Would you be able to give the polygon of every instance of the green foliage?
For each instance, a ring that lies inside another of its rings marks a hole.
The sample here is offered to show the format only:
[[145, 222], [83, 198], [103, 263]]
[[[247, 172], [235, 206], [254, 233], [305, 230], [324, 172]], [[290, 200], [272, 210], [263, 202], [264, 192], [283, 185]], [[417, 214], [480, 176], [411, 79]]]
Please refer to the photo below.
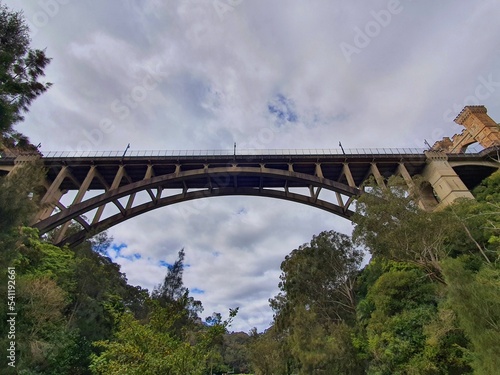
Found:
[[250, 358], [255, 375], [266, 375], [270, 374], [283, 375], [290, 375], [295, 367], [294, 362], [291, 356], [288, 345], [282, 334], [276, 331], [275, 327], [271, 327], [264, 333], [260, 335], [254, 332], [252, 335], [252, 340], [249, 345], [249, 352]]
[[0, 177], [0, 250], [4, 253], [4, 257], [10, 259], [12, 252], [17, 246], [20, 235], [19, 230], [20, 226], [29, 224], [32, 216], [38, 209], [39, 186], [43, 180], [44, 176], [44, 172], [42, 167], [39, 163], [35, 162], [19, 166], [7, 176]]
[[498, 264], [486, 264], [477, 272], [467, 270], [461, 259], [448, 259], [444, 264], [444, 272], [448, 286], [448, 296], [451, 306], [458, 316], [461, 327], [473, 345], [471, 355], [473, 359], [472, 365], [476, 374], [496, 374], [500, 366], [500, 268]]
[[127, 309], [143, 319], [147, 312], [146, 301], [148, 297], [147, 291], [128, 285], [125, 275], [120, 272], [120, 267], [108, 258], [93, 251], [91, 244], [87, 242], [74, 249], [75, 261], [74, 275], [76, 283], [72, 296], [72, 300], [69, 308], [71, 312], [70, 323], [73, 328], [78, 329], [81, 335], [89, 342], [110, 338], [113, 331], [115, 313], [121, 313]]
[[178, 252], [178, 258], [168, 270], [163, 283], [154, 289], [151, 296], [153, 300], [157, 301], [162, 307], [166, 308], [170, 315], [174, 317], [173, 322], [170, 328], [172, 334], [179, 338], [184, 338], [187, 330], [198, 320], [198, 315], [203, 309], [200, 301], [195, 300], [193, 297], [189, 296], [189, 290], [183, 284], [182, 278], [184, 267], [184, 261], [185, 253], [183, 248]]
[[358, 313], [358, 321], [356, 337], [353, 341], [358, 351], [358, 357], [366, 361], [368, 374], [459, 374], [469, 373], [470, 369], [463, 348], [469, 344], [458, 326], [453, 314], [448, 307], [439, 305], [444, 287], [430, 279], [419, 266], [408, 263], [383, 260], [374, 258], [362, 273], [359, 280], [371, 280], [366, 286], [367, 290], [366, 297], [362, 298], [357, 305]]
[[364, 194], [357, 202], [355, 219], [356, 227], [352, 235], [355, 242], [368, 248], [374, 256], [380, 256], [397, 261], [413, 263], [422, 267], [434, 278], [442, 281], [440, 260], [444, 259], [448, 254], [450, 250], [447, 244], [449, 234], [459, 230], [459, 224], [453, 216], [444, 211], [427, 212], [419, 208], [412, 196], [407, 193], [407, 189], [396, 179], [391, 179], [387, 189], [373, 188], [369, 194]]
[[229, 320], [223, 321], [218, 314], [210, 326], [200, 326], [196, 332], [192, 332], [190, 340], [181, 340], [170, 332], [169, 325], [175, 324], [166, 308], [161, 306], [157, 301], [153, 301], [151, 311], [148, 322], [141, 322], [134, 318], [133, 314], [126, 312], [116, 318], [117, 326], [113, 339], [94, 342], [100, 354], [92, 354], [90, 368], [94, 374], [201, 374], [227, 368], [222, 362], [222, 357], [218, 349], [226, 330], [237, 311], [232, 309]]
[[[287, 256], [281, 266], [282, 272], [280, 285], [281, 293], [269, 302], [275, 313], [275, 325], [274, 330], [282, 334], [283, 346], [287, 348], [290, 358], [282, 358], [284, 367], [287, 362], [295, 363], [301, 374], [328, 373], [358, 373], [360, 367], [355, 360], [356, 356], [351, 341], [351, 329], [349, 325], [355, 322], [356, 301], [354, 294], [355, 282], [363, 256], [362, 252], [354, 246], [347, 236], [332, 231], [321, 233], [313, 238], [309, 244], [304, 244]], [[263, 339], [266, 345], [273, 345], [273, 341]]]
[[351, 319], [355, 310], [355, 300], [353, 292], [355, 279], [364, 254], [359, 249], [355, 248], [348, 237], [333, 231], [321, 233], [313, 238], [309, 244], [304, 244], [287, 256], [281, 266], [282, 272], [280, 286], [282, 294], [271, 300], [271, 305], [275, 310], [277, 319], [286, 319], [287, 315], [292, 313], [293, 307], [300, 306], [313, 310], [321, 322], [340, 322]]
[[479, 186], [474, 189], [473, 193], [477, 200], [481, 202], [489, 202], [498, 204], [500, 201], [500, 171], [496, 171], [496, 172], [482, 182]]
[[[366, 338], [368, 343], [367, 347], [372, 359], [371, 359], [368, 373], [379, 373], [384, 374], [403, 373], [414, 356], [422, 352], [425, 343], [424, 326], [429, 321], [435, 309], [432, 292], [433, 286], [429, 279], [419, 269], [415, 268], [408, 270], [400, 270], [396, 267], [388, 267], [387, 271], [379, 277], [369, 290], [367, 298], [373, 308], [366, 324]], [[364, 316], [369, 316], [365, 311]]]
[[188, 343], [177, 340], [168, 333], [155, 329], [153, 324], [142, 324], [129, 313], [124, 313], [118, 321], [118, 328], [113, 341], [100, 341], [95, 344], [101, 351], [101, 355], [92, 355], [92, 363], [90, 367], [93, 374], [120, 375], [138, 374], [145, 375], [165, 374], [180, 375], [188, 374], [199, 375], [203, 374], [204, 364], [204, 357], [202, 352]]
[[299, 306], [295, 311], [294, 318], [291, 325], [293, 329], [290, 334], [289, 340], [291, 353], [299, 365], [299, 374], [362, 374], [362, 366], [358, 361], [357, 354], [351, 339], [354, 329], [343, 322], [332, 322], [328, 324], [319, 324], [316, 314], [312, 311]]
[[223, 349], [222, 354], [224, 363], [235, 373], [248, 373], [251, 367], [250, 363], [248, 345], [250, 341], [250, 336], [243, 332], [237, 332], [224, 335]]
[[11, 131], [13, 124], [23, 119], [22, 112], [26, 111], [33, 100], [48, 89], [52, 84], [44, 83], [38, 81], [44, 74], [44, 69], [51, 60], [45, 56], [45, 51], [29, 48], [30, 40], [28, 27], [21, 12], [13, 12], [0, 2], [0, 131], [2, 135]]

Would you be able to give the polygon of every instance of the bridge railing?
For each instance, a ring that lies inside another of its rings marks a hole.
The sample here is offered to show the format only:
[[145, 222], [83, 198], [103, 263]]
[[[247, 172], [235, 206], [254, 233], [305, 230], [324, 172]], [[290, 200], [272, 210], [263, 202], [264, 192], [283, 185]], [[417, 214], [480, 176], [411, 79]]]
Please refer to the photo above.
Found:
[[[345, 150], [339, 149], [246, 149], [226, 150], [127, 150], [126, 154], [122, 151], [47, 151], [40, 154], [45, 158], [91, 158], [144, 157], [182, 157], [205, 156], [232, 156], [236, 154], [237, 156], [284, 155], [370, 155], [413, 155], [422, 154], [428, 149], [422, 148], [350, 148]], [[33, 155], [33, 153], [15, 153], [3, 151], [0, 154], [0, 159], [15, 159], [21, 155]], [[476, 154], [482, 151], [482, 148], [469, 147], [464, 154]]]
[[[182, 157], [205, 156], [231, 156], [235, 155], [239, 156], [254, 155], [351, 155], [364, 155], [368, 154], [383, 155], [399, 155], [404, 154], [409, 155], [422, 154], [428, 149], [422, 148], [352, 148], [348, 149], [251, 149], [221, 150], [128, 150], [124, 155], [124, 151], [48, 151], [43, 153], [43, 158], [69, 158], [73, 157], [88, 158], [98, 158], [135, 157]], [[470, 148], [464, 154], [474, 154], [482, 151]]]

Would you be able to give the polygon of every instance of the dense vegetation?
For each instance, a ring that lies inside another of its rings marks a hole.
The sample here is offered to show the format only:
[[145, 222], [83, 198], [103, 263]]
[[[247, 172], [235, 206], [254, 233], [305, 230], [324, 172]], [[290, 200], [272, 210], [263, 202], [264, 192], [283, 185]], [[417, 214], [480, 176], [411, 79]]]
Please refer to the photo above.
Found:
[[[495, 374], [500, 365], [500, 341], [499, 198], [500, 172], [495, 173], [476, 189], [477, 200], [460, 202], [445, 210], [432, 213], [424, 212], [396, 185], [385, 191], [375, 189], [360, 200], [354, 239], [333, 231], [321, 233], [289, 254], [282, 264], [281, 293], [269, 301], [275, 313], [274, 324], [264, 333], [227, 333], [234, 311], [225, 322], [218, 313], [202, 321], [199, 316], [202, 310], [201, 303], [193, 299], [182, 281], [184, 250], [179, 252], [177, 261], [170, 267], [163, 283], [151, 292], [128, 285], [124, 274], [104, 255], [111, 240], [102, 235], [73, 249], [55, 247], [26, 225], [31, 212], [36, 212], [36, 183], [41, 168], [34, 164], [21, 168], [0, 180], [0, 226], [1, 268], [16, 267], [16, 316], [17, 370], [25, 374], [206, 374], [234, 370], [245, 373], [272, 374]], [[360, 245], [370, 249], [370, 262], [362, 268], [363, 256]], [[7, 272], [2, 272], [2, 292], [6, 296]], [[0, 337], [1, 347], [8, 348], [8, 340], [6, 333]], [[7, 316], [7, 304], [1, 304], [0, 314]], [[8, 324], [4, 318], [1, 323], [2, 332], [7, 332]]]
[[[391, 181], [388, 189], [373, 188], [358, 201], [353, 239], [334, 232], [323, 232], [290, 254], [282, 264], [281, 293], [270, 301], [275, 312], [274, 325], [251, 344], [250, 351], [255, 374], [497, 374], [500, 364], [500, 172], [496, 172], [474, 191], [477, 200], [463, 200], [441, 211], [425, 212], [418, 207], [418, 196], [412, 195], [397, 180]], [[362, 254], [356, 246], [367, 248], [371, 255], [369, 263], [361, 269]]]
[[[202, 321], [202, 304], [192, 298], [183, 283], [184, 251], [179, 251], [177, 260], [168, 270], [163, 283], [151, 292], [128, 284], [119, 267], [106, 256], [111, 241], [105, 233], [72, 249], [54, 246], [29, 226], [32, 215], [38, 210], [44, 172], [41, 166], [35, 162], [18, 167], [7, 176], [0, 177], [0, 294], [7, 297], [8, 266], [16, 269], [16, 368], [7, 367], [8, 357], [2, 355], [1, 373], [38, 374], [211, 374], [227, 372], [265, 374], [497, 374], [500, 364], [500, 172], [495, 173], [474, 191], [477, 200], [462, 201], [436, 213], [418, 209], [418, 188], [411, 194], [395, 179], [387, 190], [373, 187], [357, 203], [356, 226], [352, 238], [332, 231], [321, 233], [289, 254], [283, 262], [279, 294], [270, 300], [275, 322], [266, 332], [228, 333], [228, 328], [238, 309], [231, 310], [226, 321], [218, 312]], [[0, 3], [0, 149], [25, 150], [30, 148], [28, 140], [12, 128], [32, 101], [50, 85], [37, 82], [49, 60], [43, 52], [29, 49], [28, 31], [20, 13], [11, 12]], [[4, 354], [10, 345], [7, 302], [0, 305], [0, 346]], [[369, 263], [365, 253], [362, 248], [370, 252]]]
[[[36, 191], [34, 175], [40, 167], [28, 165], [0, 179], [0, 217], [8, 219], [0, 221], [0, 265], [4, 271], [1, 275], [2, 295], [7, 296], [8, 267], [14, 267], [16, 291], [15, 299], [16, 323], [15, 337], [16, 347], [16, 366], [10, 373], [35, 374], [201, 374], [215, 373], [228, 370], [223, 359], [224, 341], [228, 326], [238, 310], [230, 311], [229, 320], [223, 320], [220, 314], [214, 314], [204, 321], [199, 318], [202, 308], [201, 303], [191, 297], [182, 280], [184, 251], [179, 252], [177, 261], [169, 268], [163, 284], [155, 288], [151, 294], [139, 287], [130, 286], [117, 265], [104, 255], [111, 241], [104, 234], [73, 249], [56, 247], [38, 236], [37, 230], [27, 227], [30, 210], [36, 210], [36, 196], [28, 197], [25, 191]], [[7, 349], [11, 340], [7, 337], [9, 325], [6, 319], [1, 319], [0, 347]], [[1, 372], [9, 370], [7, 357], [2, 355]], [[7, 318], [8, 304], [0, 304], [0, 314]]]

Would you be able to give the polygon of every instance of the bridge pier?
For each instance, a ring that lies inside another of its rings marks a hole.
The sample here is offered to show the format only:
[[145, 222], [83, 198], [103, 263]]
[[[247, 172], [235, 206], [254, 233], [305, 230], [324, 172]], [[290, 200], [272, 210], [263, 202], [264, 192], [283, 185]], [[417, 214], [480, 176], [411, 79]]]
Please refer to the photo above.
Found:
[[444, 152], [432, 151], [426, 151], [425, 154], [427, 158], [427, 164], [422, 174], [423, 178], [430, 183], [439, 202], [439, 206], [445, 206], [451, 204], [455, 199], [463, 198], [474, 199], [472, 194], [448, 162], [448, 157]]

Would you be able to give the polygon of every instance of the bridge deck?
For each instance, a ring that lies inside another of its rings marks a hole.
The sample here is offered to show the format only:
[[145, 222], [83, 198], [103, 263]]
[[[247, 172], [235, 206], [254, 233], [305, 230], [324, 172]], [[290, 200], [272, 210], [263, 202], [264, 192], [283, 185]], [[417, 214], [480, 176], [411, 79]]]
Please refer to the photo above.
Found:
[[[120, 165], [124, 165], [128, 178], [121, 182], [120, 186], [143, 180], [149, 165], [153, 165], [154, 175], [162, 175], [175, 173], [177, 167], [181, 171], [197, 170], [205, 168], [211, 169], [222, 167], [261, 167], [287, 171], [291, 168], [296, 172], [311, 175], [315, 174], [316, 164], [320, 164], [324, 178], [348, 184], [343, 171], [344, 162], [348, 164], [356, 185], [360, 186], [369, 172], [372, 162], [376, 162], [378, 169], [383, 176], [388, 177], [394, 174], [402, 160], [412, 176], [421, 173], [426, 164], [426, 158], [424, 154], [418, 155], [358, 155], [354, 156], [344, 155], [327, 156], [323, 155], [289, 155], [285, 156], [273, 155], [264, 155], [258, 156], [250, 155], [224, 156], [156, 157], [127, 157], [123, 159], [114, 157], [92, 158], [44, 158], [44, 163], [48, 171], [48, 179], [53, 181], [64, 165], [70, 166], [74, 180], [66, 178], [61, 185], [61, 189], [78, 189], [76, 183], [81, 184], [85, 178], [91, 166], [95, 166], [103, 179], [93, 179], [89, 189], [104, 189], [106, 184], [111, 185]], [[258, 187], [260, 183], [265, 187], [283, 187], [284, 183], [282, 179], [264, 177], [262, 183], [258, 176], [242, 176], [228, 177], [237, 181], [230, 181], [229, 185], [237, 184], [242, 187]], [[205, 188], [208, 180], [203, 179], [192, 179], [188, 181], [188, 188]], [[172, 184], [165, 188], [180, 189], [184, 187], [182, 182]], [[308, 187], [297, 181], [289, 182], [289, 187]]]
[[[102, 190], [111, 185], [120, 165], [124, 165], [127, 177], [119, 185], [140, 181], [144, 178], [148, 165], [153, 165], [155, 175], [174, 173], [178, 165], [181, 171], [209, 168], [235, 166], [240, 167], [261, 167], [288, 170], [291, 164], [295, 172], [314, 175], [316, 164], [320, 164], [323, 176], [327, 179], [347, 184], [346, 177], [343, 173], [343, 164], [348, 164], [356, 186], [360, 186], [368, 174], [372, 163], [376, 163], [381, 175], [387, 178], [394, 175], [400, 163], [404, 164], [411, 176], [421, 174], [426, 164], [426, 157], [422, 149], [357, 149], [347, 151], [352, 153], [339, 154], [339, 150], [249, 150], [247, 154], [232, 154], [227, 150], [207, 151], [205, 155], [199, 155], [200, 151], [136, 151], [122, 158], [123, 152], [111, 151], [79, 153], [75, 152], [47, 152], [42, 158], [47, 171], [47, 179], [53, 182], [63, 166], [69, 166], [73, 178], [65, 178], [60, 189], [69, 190], [79, 189], [91, 166], [95, 166], [102, 178], [94, 179], [90, 185], [89, 190]], [[488, 176], [489, 172], [473, 166], [463, 166], [455, 169], [469, 189], [475, 186]], [[231, 185], [236, 184], [243, 187], [254, 187], [260, 185], [266, 187], [284, 187], [281, 179], [264, 178], [262, 182], [258, 177], [246, 176], [238, 176], [236, 181], [230, 181]], [[448, 161], [471, 161], [486, 160], [498, 152], [493, 148], [474, 153], [448, 154]], [[206, 179], [191, 179], [187, 188], [204, 188], [207, 183]], [[0, 160], [0, 166], [14, 165], [15, 156], [4, 155]], [[179, 189], [185, 188], [184, 184], [174, 183], [164, 188]], [[288, 187], [305, 187], [299, 182], [290, 182]], [[363, 151], [374, 151], [371, 153], [359, 153]], [[307, 151], [313, 153], [303, 154]]]

